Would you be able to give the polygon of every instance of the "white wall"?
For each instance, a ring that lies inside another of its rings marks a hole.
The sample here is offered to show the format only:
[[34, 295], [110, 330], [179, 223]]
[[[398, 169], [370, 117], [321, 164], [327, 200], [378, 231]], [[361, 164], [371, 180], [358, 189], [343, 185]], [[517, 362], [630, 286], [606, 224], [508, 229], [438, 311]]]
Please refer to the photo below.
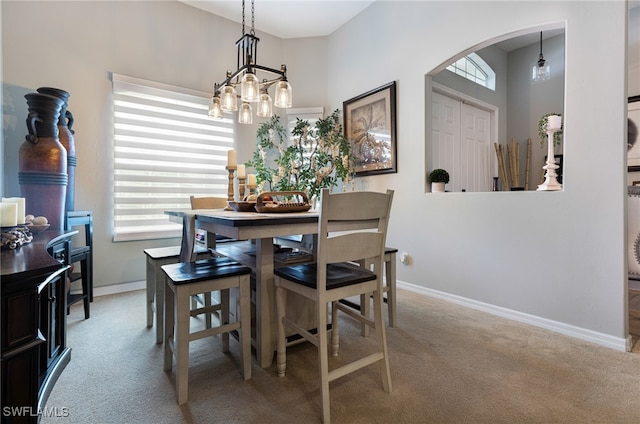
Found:
[[[3, 131], [5, 146], [2, 195], [19, 196], [17, 153], [27, 132], [25, 122], [27, 111], [24, 95], [42, 86], [57, 87], [70, 92], [69, 109], [73, 114], [77, 156], [75, 204], [77, 210], [92, 210], [94, 214], [94, 283], [97, 287], [145, 280], [144, 248], [179, 244], [177, 239], [136, 242], [112, 243], [111, 144], [111, 84], [108, 73], [114, 72], [211, 93], [214, 83], [223, 80], [226, 71], [236, 69], [236, 41], [241, 35], [241, 25], [178, 2], [172, 1], [101, 1], [81, 2], [31, 1], [26, 2], [2, 2], [2, 28], [3, 90], [4, 96]], [[285, 61], [283, 40], [259, 32], [261, 64], [278, 69]], [[255, 143], [255, 126], [240, 128], [238, 138], [241, 142], [238, 159], [242, 161], [250, 159]], [[307, 99], [305, 87], [294, 74], [306, 74], [305, 61], [290, 65], [294, 95]], [[312, 40], [314, 46], [322, 46], [327, 40]], [[313, 89], [312, 94], [326, 91], [322, 85]], [[322, 67], [320, 82], [326, 79], [326, 71]], [[325, 61], [324, 50], [319, 60]]]
[[[327, 111], [342, 107], [342, 101], [394, 80], [398, 81], [398, 173], [357, 179], [361, 188], [396, 190], [388, 243], [412, 255], [413, 264], [399, 267], [398, 279], [426, 291], [433, 290], [511, 311], [594, 335], [599, 342], [619, 346], [626, 336], [624, 226], [625, 152], [621, 143], [604, 143], [622, 139], [626, 112], [626, 6], [620, 2], [465, 2], [421, 2], [378, 2], [326, 39], [282, 40], [261, 34], [260, 60], [273, 67], [288, 64], [294, 88], [295, 107], [323, 105]], [[2, 43], [4, 101], [5, 171], [4, 195], [12, 195], [17, 186], [12, 158], [25, 135], [26, 108], [22, 94], [41, 86], [61, 87], [71, 93], [70, 107], [76, 119], [77, 158], [76, 208], [95, 211], [95, 285], [100, 286], [144, 280], [143, 248], [171, 244], [177, 241], [111, 243], [110, 142], [110, 71], [206, 91], [233, 65], [239, 25], [176, 2], [2, 2]], [[439, 196], [425, 195], [425, 75], [457, 53], [498, 36], [524, 28], [566, 20], [567, 33], [565, 108], [565, 170], [573, 176], [563, 193], [454, 193]], [[253, 131], [242, 129], [240, 141], [244, 153], [253, 151]], [[299, 78], [307, 73], [318, 76], [308, 88]], [[317, 49], [317, 56], [297, 60], [301, 52]], [[589, 67], [596, 56], [602, 66]], [[459, 31], [454, 37], [444, 37], [452, 29]]]
[[[388, 243], [414, 256], [410, 266], [399, 265], [398, 279], [429, 289], [537, 317], [539, 322], [547, 321], [591, 331], [616, 344], [626, 338], [625, 299], [624, 201], [626, 181], [623, 143], [611, 142], [623, 139], [626, 110], [626, 4], [622, 2], [466, 2], [462, 8], [460, 2], [377, 2], [329, 37], [329, 78], [331, 103], [338, 105], [344, 100], [396, 79], [398, 83], [398, 174], [369, 177], [360, 182], [363, 187], [381, 190], [389, 187], [396, 190]], [[563, 192], [475, 193], [425, 194], [425, 125], [424, 76], [461, 51], [517, 30], [566, 22], [565, 153], [565, 172], [572, 177]], [[601, 65], [590, 66], [595, 56]]]

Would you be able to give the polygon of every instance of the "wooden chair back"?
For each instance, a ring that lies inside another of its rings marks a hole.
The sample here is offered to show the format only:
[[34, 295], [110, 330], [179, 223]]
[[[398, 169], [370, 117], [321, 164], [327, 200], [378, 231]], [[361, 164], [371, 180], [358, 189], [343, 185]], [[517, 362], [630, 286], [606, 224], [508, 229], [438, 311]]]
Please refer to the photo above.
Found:
[[[385, 249], [385, 243], [389, 217], [393, 196], [393, 191], [388, 189], [386, 193], [368, 192], [350, 192], [330, 194], [328, 188], [322, 191], [319, 223], [317, 259], [318, 263], [318, 282], [324, 281], [325, 264], [350, 261], [366, 260], [370, 259], [373, 264], [376, 274], [380, 275]], [[331, 227], [340, 231], [327, 231]]]
[[223, 208], [227, 206], [227, 199], [222, 197], [197, 197], [192, 195], [190, 198], [191, 205], [191, 209], [218, 209]]

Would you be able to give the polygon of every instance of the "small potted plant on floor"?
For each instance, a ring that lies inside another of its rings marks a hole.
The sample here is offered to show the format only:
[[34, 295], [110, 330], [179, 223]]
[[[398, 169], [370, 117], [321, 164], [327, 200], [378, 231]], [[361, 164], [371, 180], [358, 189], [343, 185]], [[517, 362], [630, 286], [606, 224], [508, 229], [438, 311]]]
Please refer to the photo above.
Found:
[[449, 181], [449, 173], [443, 169], [438, 168], [433, 170], [429, 173], [427, 177], [427, 181], [431, 184], [431, 191], [435, 193], [436, 192], [445, 192], [445, 186]]

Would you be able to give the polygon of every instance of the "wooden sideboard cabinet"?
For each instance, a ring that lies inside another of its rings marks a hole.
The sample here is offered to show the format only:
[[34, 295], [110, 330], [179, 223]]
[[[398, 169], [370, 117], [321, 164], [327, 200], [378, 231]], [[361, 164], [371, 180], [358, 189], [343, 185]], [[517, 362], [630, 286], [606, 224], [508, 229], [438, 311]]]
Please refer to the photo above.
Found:
[[13, 250], [1, 250], [1, 338], [1, 402], [0, 417], [2, 423], [38, 423], [49, 395], [57, 379], [70, 360], [71, 350], [66, 344], [66, 285], [71, 237], [77, 233], [54, 230], [36, 234], [32, 242]]

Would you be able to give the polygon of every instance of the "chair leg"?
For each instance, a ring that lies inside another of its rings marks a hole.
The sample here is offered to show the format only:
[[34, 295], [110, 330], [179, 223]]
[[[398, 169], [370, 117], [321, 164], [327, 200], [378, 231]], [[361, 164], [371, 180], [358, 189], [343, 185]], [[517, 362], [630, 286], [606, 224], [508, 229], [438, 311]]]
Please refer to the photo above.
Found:
[[190, 319], [189, 311], [190, 303], [190, 296], [186, 290], [181, 290], [181, 287], [176, 287], [175, 298], [175, 341], [176, 371], [176, 386], [177, 400], [179, 405], [186, 403], [188, 399], [188, 382], [189, 360]]
[[389, 255], [389, 260], [385, 262], [385, 275], [387, 291], [387, 301], [389, 321], [389, 327], [396, 327], [396, 256], [394, 252]]
[[244, 276], [240, 276], [239, 290], [239, 296], [238, 294], [240, 305], [239, 309], [240, 321], [240, 344], [242, 360], [242, 371], [244, 380], [247, 380], [251, 378], [251, 315], [250, 292], [250, 278], [248, 274]]
[[286, 290], [278, 285], [276, 287], [276, 310], [277, 332], [277, 353], [276, 357], [277, 369], [277, 373], [279, 377], [284, 377], [286, 369], [286, 345], [285, 328], [283, 320], [286, 315], [285, 309], [286, 301]]
[[151, 328], [153, 326], [153, 322], [155, 289], [155, 274], [154, 270], [153, 261], [147, 256], [146, 269], [146, 302], [147, 300], [146, 308], [147, 324], [147, 328]]
[[[164, 371], [170, 371], [172, 368], [173, 357], [172, 348], [174, 332], [175, 318], [175, 300], [174, 291], [169, 286], [166, 289], [165, 301], [166, 305], [164, 317], [165, 322], [164, 329]], [[168, 281], [164, 284], [170, 284]]]
[[[369, 318], [371, 313], [370, 299], [371, 295], [369, 294], [360, 294], [360, 311], [362, 316]], [[369, 336], [369, 326], [363, 322], [361, 325], [361, 334], [364, 338]]]
[[[229, 289], [221, 290], [220, 296], [221, 298], [221, 304], [220, 325], [224, 325], [229, 324], [230, 320], [229, 316], [230, 316], [229, 304], [230, 302], [230, 294]], [[224, 353], [229, 352], [229, 332], [222, 333], [222, 349]], [[211, 303], [211, 293], [208, 293], [207, 296], [209, 300], [209, 303]], [[211, 322], [211, 313], [207, 313], [208, 320]], [[210, 323], [207, 328], [211, 327]]]
[[158, 263], [154, 273], [155, 277], [155, 301], [156, 323], [156, 343], [159, 344], [163, 342], [164, 326], [165, 322], [170, 322], [165, 319], [165, 291], [172, 291], [167, 286], [164, 273]]
[[388, 393], [392, 391], [392, 386], [386, 339], [386, 335], [383, 314], [383, 308], [382, 291], [375, 291], [373, 295], [374, 301], [374, 319], [376, 335], [376, 339], [378, 347], [378, 352], [382, 353], [383, 358], [380, 362], [380, 369], [382, 377], [383, 390]]
[[338, 312], [337, 301], [333, 301], [331, 305], [331, 312], [332, 316], [331, 321], [331, 352], [332, 356], [337, 357], [339, 350], [339, 335]]
[[[329, 385], [328, 352], [327, 318], [327, 304], [323, 302], [322, 304], [318, 303], [316, 305], [318, 345], [319, 367], [320, 375], [321, 393], [322, 415], [324, 423], [330, 423], [330, 406]], [[338, 323], [334, 323], [334, 327], [335, 327]]]
[[[212, 303], [212, 298], [211, 300], [212, 293], [210, 292], [205, 292], [207, 293], [203, 293], [204, 305], [205, 309], [211, 307]], [[212, 324], [212, 314], [211, 312], [207, 312], [206, 314], [205, 312], [205, 325], [207, 329], [211, 328]], [[224, 333], [227, 334], [229, 333]]]
[[83, 300], [84, 311], [85, 319], [90, 319], [90, 287], [88, 259], [85, 259], [80, 262], [81, 268], [81, 280]]

